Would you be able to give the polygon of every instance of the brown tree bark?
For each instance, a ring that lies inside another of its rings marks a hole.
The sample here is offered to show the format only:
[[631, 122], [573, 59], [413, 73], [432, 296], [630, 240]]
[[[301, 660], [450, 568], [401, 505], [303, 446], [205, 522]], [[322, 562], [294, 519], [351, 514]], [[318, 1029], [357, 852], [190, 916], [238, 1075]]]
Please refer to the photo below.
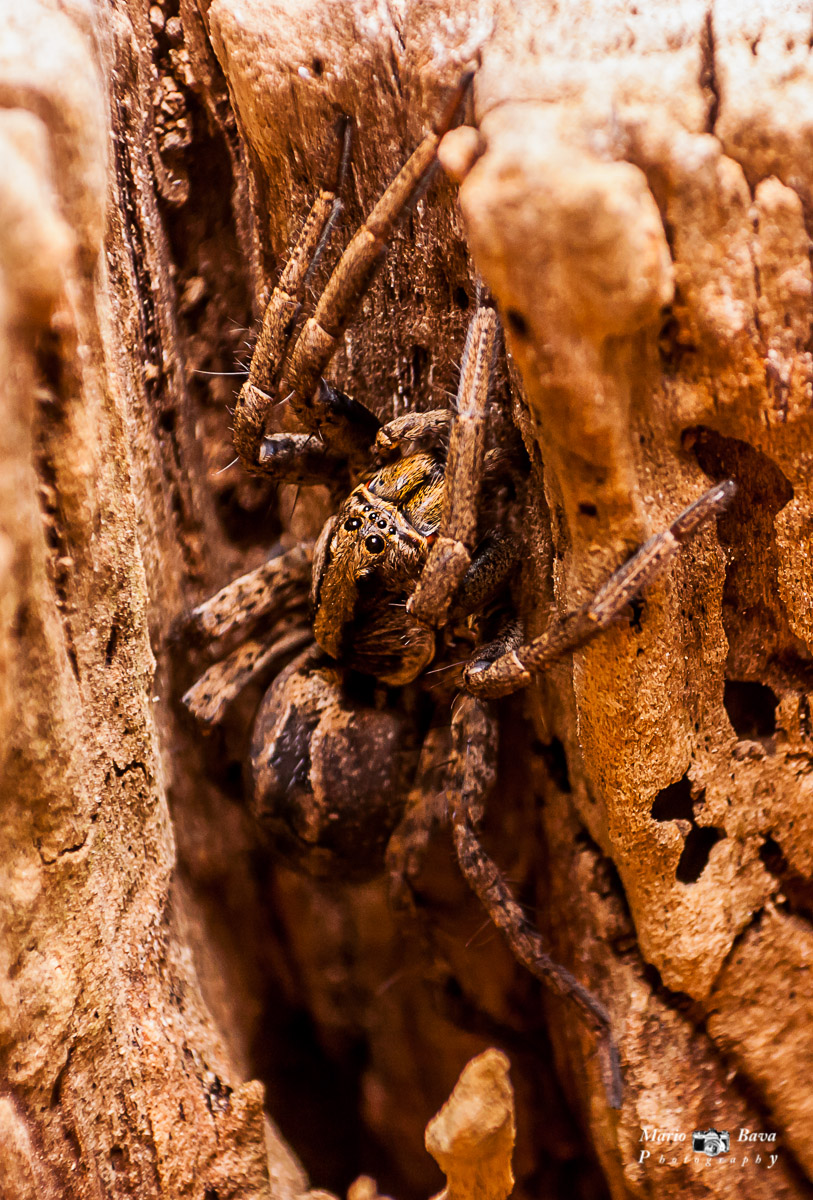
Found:
[[[0, 488], [0, 770], [0, 1196], [302, 1197], [311, 1185], [342, 1191], [363, 1171], [402, 1200], [439, 1190], [443, 1180], [422, 1147], [423, 1129], [472, 1055], [493, 1044], [507, 1052], [517, 1093], [516, 1196], [806, 1196], [813, 1192], [811, 813], [813, 330], [810, 12], [792, 4], [512, 5], [501, 0], [211, 1], [5, 6], [0, 34], [0, 354], [3, 364]], [[446, 403], [480, 271], [504, 315], [511, 392], [535, 469], [536, 501], [523, 599], [531, 631], [587, 598], [635, 546], [718, 478], [733, 476], [740, 491], [728, 514], [700, 534], [627, 620], [501, 707], [501, 779], [486, 821], [489, 848], [561, 960], [609, 1007], [626, 1078], [622, 1109], [608, 1109], [592, 1035], [569, 1005], [542, 994], [498, 941], [451, 863], [448, 833], [438, 833], [421, 885], [433, 950], [389, 914], [385, 883], [316, 882], [271, 859], [245, 809], [241, 769], [259, 689], [239, 700], [222, 732], [205, 740], [177, 701], [201, 665], [176, 629], [191, 605], [264, 558], [274, 541], [314, 535], [327, 514], [326, 497], [272, 489], [232, 467], [228, 406], [269, 288], [318, 186], [335, 115], [348, 113], [358, 128], [341, 242], [368, 210], [464, 68], [477, 67], [472, 110], [485, 152], [459, 189], [439, 178], [404, 226], [331, 371], [344, 388], [385, 416]], [[693, 1129], [729, 1129], [732, 1153], [717, 1161], [689, 1154]], [[650, 1131], [686, 1135], [677, 1145], [641, 1140]], [[777, 1135], [768, 1143], [740, 1141], [740, 1129]]]

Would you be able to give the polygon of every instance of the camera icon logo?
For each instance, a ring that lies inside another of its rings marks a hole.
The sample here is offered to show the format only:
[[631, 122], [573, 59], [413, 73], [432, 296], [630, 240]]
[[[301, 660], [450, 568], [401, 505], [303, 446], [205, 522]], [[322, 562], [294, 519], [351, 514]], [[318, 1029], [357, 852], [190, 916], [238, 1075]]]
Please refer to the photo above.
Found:
[[704, 1131], [695, 1131], [692, 1136], [693, 1152], [705, 1154], [709, 1157], [715, 1157], [728, 1152], [730, 1148], [730, 1139], [729, 1132], [712, 1129], [708, 1129]]

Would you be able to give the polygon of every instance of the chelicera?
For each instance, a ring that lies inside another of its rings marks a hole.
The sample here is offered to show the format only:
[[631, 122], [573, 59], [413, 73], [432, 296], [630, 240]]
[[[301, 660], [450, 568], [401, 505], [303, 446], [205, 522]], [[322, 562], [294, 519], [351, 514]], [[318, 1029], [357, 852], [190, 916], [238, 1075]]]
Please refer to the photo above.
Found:
[[[492, 397], [501, 331], [496, 310], [480, 288], [466, 341], [454, 407], [409, 414], [382, 425], [371, 408], [341, 393], [322, 377], [383, 257], [397, 220], [421, 192], [436, 166], [438, 143], [454, 122], [469, 88], [466, 78], [345, 249], [310, 317], [303, 312], [314, 268], [340, 213], [342, 187], [350, 164], [350, 125], [340, 132], [334, 180], [318, 196], [271, 298], [234, 415], [234, 442], [242, 467], [286, 483], [330, 485], [338, 505], [313, 546], [295, 546], [228, 586], [193, 612], [189, 626], [215, 643], [252, 629], [254, 634], [208, 670], [183, 699], [202, 723], [218, 722], [230, 700], [258, 673], [283, 665], [260, 704], [253, 730], [248, 778], [253, 811], [282, 847], [317, 872], [367, 873], [386, 860], [396, 898], [403, 904], [438, 812], [433, 798], [440, 790], [462, 872], [521, 963], [578, 1003], [598, 1034], [610, 1099], [618, 1103], [620, 1080], [608, 1012], [574, 977], [551, 961], [478, 836], [478, 827], [495, 775], [497, 724], [488, 701], [524, 687], [551, 663], [575, 650], [612, 623], [678, 552], [681, 543], [725, 506], [735, 487], [729, 480], [713, 486], [615, 572], [587, 605], [562, 617], [553, 614], [543, 635], [526, 642], [512, 603], [512, 588], [522, 551], [529, 460], [508, 413], [497, 411]], [[441, 666], [446, 694], [457, 692], [450, 732], [426, 727], [426, 679]], [[272, 410], [285, 401], [300, 424], [301, 432], [269, 432]]]

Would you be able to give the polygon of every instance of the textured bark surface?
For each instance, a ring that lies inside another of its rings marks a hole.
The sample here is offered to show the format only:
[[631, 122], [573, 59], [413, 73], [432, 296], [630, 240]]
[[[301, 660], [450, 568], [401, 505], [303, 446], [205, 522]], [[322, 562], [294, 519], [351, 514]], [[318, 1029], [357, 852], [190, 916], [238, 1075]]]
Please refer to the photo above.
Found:
[[[813, 328], [810, 10], [788, 3], [502, 5], [498, 0], [213, 1], [211, 5], [4, 3], [0, 25], [0, 406], [0, 771], [0, 1196], [299, 1197], [312, 1185], [342, 1191], [363, 1171], [401, 1200], [437, 1192], [443, 1179], [423, 1149], [423, 1130], [470, 1058], [492, 1044], [507, 1052], [517, 1095], [516, 1196], [809, 1196], [813, 1191], [811, 803]], [[620, 1112], [607, 1110], [592, 1036], [569, 1007], [545, 997], [507, 955], [452, 866], [449, 835], [439, 830], [420, 885], [427, 938], [389, 915], [385, 883], [317, 883], [271, 860], [246, 813], [241, 771], [260, 688], [238, 701], [222, 731], [204, 739], [177, 702], [202, 665], [176, 623], [199, 599], [263, 560], [276, 540], [314, 535], [327, 513], [325, 497], [274, 489], [232, 467], [228, 406], [264, 300], [320, 181], [336, 115], [348, 113], [358, 126], [341, 243], [365, 214], [464, 68], [478, 66], [472, 112], [485, 152], [459, 190], [440, 177], [405, 224], [331, 371], [342, 386], [384, 416], [442, 405], [453, 386], [478, 270], [496, 294], [511, 357], [504, 375], [534, 464], [536, 504], [521, 598], [531, 630], [588, 597], [630, 551], [717, 478], [735, 477], [739, 495], [726, 516], [695, 538], [634, 614], [527, 692], [500, 704], [501, 774], [486, 822], [489, 848], [561, 960], [610, 1008], [621, 1049], [626, 1091]], [[643, 1128], [687, 1135], [712, 1126], [732, 1133], [726, 1163], [641, 1142]], [[738, 1143], [739, 1129], [777, 1133], [771, 1144]]]

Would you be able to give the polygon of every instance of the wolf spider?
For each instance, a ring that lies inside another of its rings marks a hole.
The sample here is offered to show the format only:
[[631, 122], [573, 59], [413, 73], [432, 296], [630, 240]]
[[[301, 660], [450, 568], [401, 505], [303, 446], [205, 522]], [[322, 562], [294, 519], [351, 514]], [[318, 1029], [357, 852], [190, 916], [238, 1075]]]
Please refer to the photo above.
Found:
[[[563, 967], [553, 963], [478, 837], [478, 828], [496, 772], [496, 720], [485, 701], [529, 686], [536, 675], [604, 630], [665, 567], [696, 528], [723, 509], [735, 487], [729, 480], [711, 488], [619, 568], [587, 604], [561, 618], [552, 615], [544, 634], [526, 643], [510, 605], [510, 584], [521, 552], [520, 523], [528, 466], [513, 425], [487, 450], [487, 437], [500, 327], [495, 309], [481, 295], [468, 331], [454, 408], [407, 414], [382, 426], [372, 411], [328, 384], [322, 376], [385, 252], [392, 230], [434, 172], [439, 141], [453, 123], [468, 88], [467, 78], [348, 244], [308, 320], [299, 321], [314, 269], [341, 210], [341, 193], [350, 160], [350, 125], [340, 138], [333, 186], [321, 191], [267, 305], [249, 371], [234, 412], [234, 444], [244, 469], [301, 485], [329, 484], [340, 505], [312, 547], [296, 546], [227, 586], [192, 613], [189, 627], [215, 643], [264, 619], [271, 630], [243, 643], [204, 674], [183, 699], [201, 722], [213, 724], [250, 679], [291, 657], [261, 700], [252, 736], [248, 782], [255, 814], [280, 842], [317, 872], [367, 870], [384, 848], [396, 898], [404, 904], [433, 824], [450, 817], [459, 867], [518, 960], [548, 984], [575, 1000], [597, 1034], [610, 1102], [620, 1102], [620, 1072], [607, 1009]], [[466, 665], [451, 677], [460, 697], [453, 707], [451, 735], [431, 728], [421, 742], [409, 719], [425, 715], [427, 667], [462, 655]], [[267, 433], [271, 409], [286, 401], [304, 431]], [[440, 812], [434, 797], [439, 771], [446, 811]], [[310, 575], [310, 624], [305, 611]]]

